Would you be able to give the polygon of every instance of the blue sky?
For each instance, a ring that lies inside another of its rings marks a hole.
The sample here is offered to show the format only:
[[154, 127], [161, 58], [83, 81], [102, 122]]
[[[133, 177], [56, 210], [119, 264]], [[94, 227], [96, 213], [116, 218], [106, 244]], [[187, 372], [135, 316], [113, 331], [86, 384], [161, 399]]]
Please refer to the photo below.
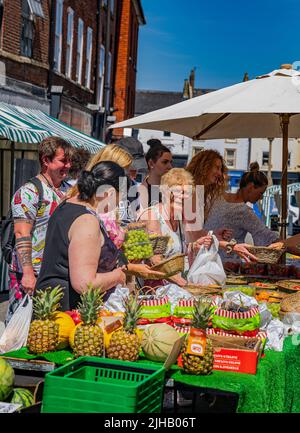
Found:
[[278, 68], [283, 63], [290, 63], [300, 59], [300, 0], [182, 0], [141, 0], [146, 18], [147, 24], [140, 28], [137, 88], [174, 91], [182, 91], [184, 78], [188, 78], [191, 69], [196, 66], [196, 86], [203, 88], [219, 88], [231, 85], [241, 81], [246, 71], [250, 79]]

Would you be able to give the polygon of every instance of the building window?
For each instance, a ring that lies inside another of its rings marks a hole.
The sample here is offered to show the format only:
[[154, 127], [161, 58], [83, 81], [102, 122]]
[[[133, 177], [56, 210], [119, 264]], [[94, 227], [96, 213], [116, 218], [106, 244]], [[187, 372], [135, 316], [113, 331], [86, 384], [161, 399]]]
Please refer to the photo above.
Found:
[[80, 17], [78, 20], [78, 28], [77, 47], [77, 55], [76, 74], [76, 81], [81, 84], [82, 78], [82, 72], [83, 52], [83, 35], [84, 25], [83, 21]]
[[22, 0], [21, 19], [21, 47], [20, 45], [21, 56], [32, 58], [33, 36], [33, 22], [31, 13], [28, 2], [27, 0]]
[[192, 157], [193, 157], [197, 154], [203, 150], [204, 150], [204, 147], [193, 147], [192, 150]]
[[41, 0], [27, 0], [31, 13], [37, 17], [44, 18], [45, 18], [42, 7]]
[[66, 76], [70, 78], [72, 77], [72, 63], [73, 43], [73, 38], [74, 18], [74, 11], [70, 8], [68, 9], [67, 28], [67, 40], [66, 61]]
[[114, 14], [114, 0], [111, 0], [110, 7], [111, 5], [111, 14]]
[[108, 54], [107, 73], [107, 84], [106, 97], [105, 106], [107, 111], [109, 111], [110, 107], [110, 95], [111, 77], [111, 68], [112, 56], [110, 52]]
[[269, 152], [263, 152], [262, 157], [262, 165], [264, 166], [269, 165]]
[[224, 157], [226, 165], [229, 167], [235, 167], [236, 165], [236, 150], [234, 149], [225, 149], [225, 153]]
[[292, 166], [291, 165], [291, 152], [289, 152], [288, 155], [288, 167]]
[[97, 104], [101, 107], [103, 104], [103, 97], [104, 83], [105, 55], [105, 47], [101, 44], [100, 51], [99, 59], [98, 78], [98, 87]]
[[54, 61], [54, 69], [58, 71], [59, 73], [61, 70], [61, 66], [62, 44], [62, 31], [63, 9], [63, 0], [57, 0], [56, 5], [56, 15], [55, 36], [55, 40]]
[[85, 86], [88, 88], [90, 88], [91, 84], [91, 72], [92, 52], [93, 32], [93, 30], [89, 27], [88, 26], [87, 33], [87, 39], [86, 58], [86, 67], [85, 82]]
[[171, 137], [171, 132], [167, 131], [164, 131], [163, 134], [164, 137]]

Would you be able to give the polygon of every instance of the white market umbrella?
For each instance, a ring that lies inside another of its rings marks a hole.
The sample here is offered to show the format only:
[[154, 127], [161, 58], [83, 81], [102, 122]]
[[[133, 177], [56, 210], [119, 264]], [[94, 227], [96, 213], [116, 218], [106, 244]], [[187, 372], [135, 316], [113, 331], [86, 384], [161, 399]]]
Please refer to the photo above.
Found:
[[288, 154], [288, 138], [300, 138], [300, 72], [293, 70], [290, 65], [282, 65], [280, 69], [252, 80], [247, 81], [228, 87], [155, 111], [113, 125], [109, 128], [136, 128], [169, 131], [192, 138], [196, 140], [203, 139], [255, 138], [282, 137], [283, 145], [282, 172], [282, 201], [281, 224], [281, 237], [285, 240], [287, 221], [287, 176]]

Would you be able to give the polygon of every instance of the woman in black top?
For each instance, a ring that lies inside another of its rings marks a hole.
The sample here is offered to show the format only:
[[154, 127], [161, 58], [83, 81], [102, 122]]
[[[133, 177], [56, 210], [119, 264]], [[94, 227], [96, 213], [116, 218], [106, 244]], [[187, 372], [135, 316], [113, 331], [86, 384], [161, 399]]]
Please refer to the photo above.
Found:
[[[78, 181], [79, 194], [75, 197], [65, 201], [56, 209], [49, 221], [41, 270], [36, 284], [37, 288], [53, 287], [59, 284], [65, 288], [65, 294], [61, 303], [63, 310], [75, 308], [79, 299], [81, 292], [85, 290], [89, 283], [96, 287], [101, 287], [103, 291], [107, 291], [119, 284], [125, 285], [125, 274], [122, 268], [115, 268], [119, 252], [107, 235], [103, 227], [98, 220], [96, 210], [101, 202], [119, 191], [119, 177], [125, 177], [125, 171], [117, 164], [110, 162], [98, 163], [91, 171], [83, 171]], [[97, 189], [102, 186], [105, 188], [101, 198], [97, 196]]]
[[[105, 294], [104, 301], [109, 296], [118, 284], [125, 285], [126, 278], [123, 267], [117, 267], [118, 263], [119, 251], [108, 235], [97, 214], [107, 212], [117, 206], [119, 199], [120, 185], [123, 184], [123, 191], [128, 189], [129, 180], [126, 176], [123, 168], [111, 161], [105, 161], [97, 164], [89, 171], [83, 171], [78, 180], [78, 194], [60, 204], [51, 217], [49, 221], [41, 270], [37, 281], [36, 288], [43, 289], [60, 285], [64, 288], [64, 297], [61, 303], [63, 311], [76, 308], [81, 293], [87, 289], [88, 283], [95, 287], [100, 287]], [[149, 266], [141, 264], [128, 266], [138, 266], [149, 272]]]
[[143, 209], [161, 202], [160, 185], [162, 176], [168, 172], [172, 167], [172, 154], [170, 150], [165, 146], [161, 144], [159, 140], [153, 140], [148, 140], [147, 144], [149, 144], [150, 148], [146, 154], [145, 157], [148, 167], [149, 172], [142, 183], [143, 188], [139, 188], [140, 196], [140, 207]]

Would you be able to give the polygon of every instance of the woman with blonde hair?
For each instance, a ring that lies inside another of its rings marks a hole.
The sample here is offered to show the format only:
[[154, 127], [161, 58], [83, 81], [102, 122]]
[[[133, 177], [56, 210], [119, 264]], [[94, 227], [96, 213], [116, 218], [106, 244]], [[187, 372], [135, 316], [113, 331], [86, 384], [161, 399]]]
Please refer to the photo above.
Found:
[[[143, 210], [140, 214], [139, 219], [145, 222], [148, 231], [152, 233], [169, 236], [169, 243], [164, 257], [166, 258], [179, 253], [187, 253], [185, 242], [185, 231], [184, 227], [185, 221], [185, 205], [188, 200], [192, 198], [194, 183], [193, 177], [189, 172], [182, 168], [173, 168], [161, 177], [161, 192], [162, 198], [161, 202]], [[172, 282], [180, 286], [186, 285], [186, 281], [180, 273], [168, 279]], [[206, 236], [198, 240], [199, 245], [203, 244], [208, 248], [211, 243], [211, 236]], [[146, 281], [145, 285], [163, 285], [169, 283], [164, 281]], [[163, 258], [161, 255], [155, 255], [150, 260], [152, 264], [158, 264]]]

